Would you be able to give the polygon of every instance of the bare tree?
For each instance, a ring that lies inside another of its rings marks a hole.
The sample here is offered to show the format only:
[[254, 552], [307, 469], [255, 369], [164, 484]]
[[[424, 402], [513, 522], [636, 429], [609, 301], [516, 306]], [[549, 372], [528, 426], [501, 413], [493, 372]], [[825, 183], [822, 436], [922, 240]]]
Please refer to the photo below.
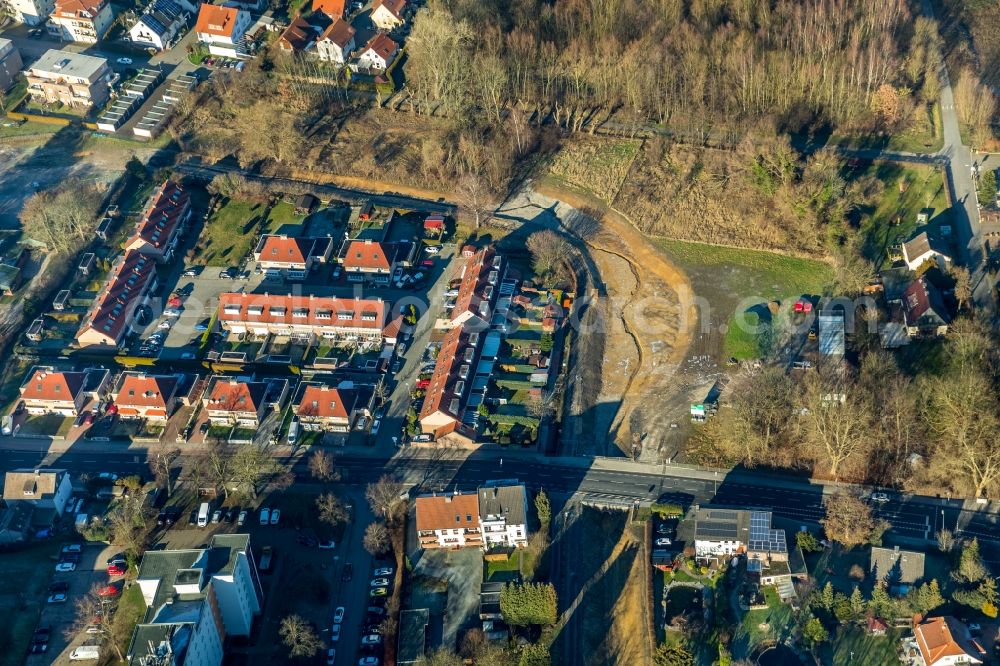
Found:
[[369, 524], [365, 531], [363, 542], [365, 550], [376, 557], [382, 556], [389, 552], [391, 545], [391, 537], [388, 529], [385, 523], [379, 521]]
[[316, 499], [316, 506], [320, 520], [334, 527], [349, 521], [350, 516], [346, 506], [342, 500], [333, 493], [329, 492], [321, 495]]
[[402, 484], [396, 481], [391, 477], [387, 475], [382, 475], [378, 481], [367, 485], [365, 492], [365, 496], [372, 509], [377, 515], [388, 516], [392, 508], [401, 500], [400, 496], [403, 488]]
[[115, 599], [108, 597], [102, 597], [99, 592], [105, 586], [96, 582], [87, 593], [74, 600], [74, 619], [65, 632], [67, 639], [72, 640], [86, 631], [101, 641], [103, 653], [110, 645], [119, 661], [124, 662], [125, 657], [120, 648], [132, 627], [125, 627], [126, 620], [110, 615], [115, 605]]
[[289, 657], [294, 658], [313, 658], [324, 646], [311, 624], [297, 614], [293, 614], [282, 619], [279, 628], [279, 635], [282, 639], [285, 646], [289, 648]]
[[25, 234], [44, 243], [51, 249], [58, 252], [66, 252], [79, 247], [91, 237], [96, 223], [97, 209], [101, 201], [101, 194], [92, 183], [70, 180], [55, 189], [37, 192], [26, 200], [20, 214], [23, 229]]
[[821, 371], [812, 373], [806, 387], [803, 405], [807, 410], [803, 418], [804, 442], [810, 456], [827, 466], [828, 473], [835, 479], [839, 478], [845, 463], [861, 456], [870, 440], [871, 409], [856, 389], [844, 380], [836, 369], [827, 375]]
[[308, 464], [309, 473], [316, 479], [325, 482], [331, 482], [339, 479], [339, 475], [336, 471], [334, 464], [335, 460], [332, 454], [322, 449], [317, 449], [310, 457]]
[[248, 489], [252, 498], [256, 499], [263, 483], [280, 472], [282, 468], [274, 459], [268, 450], [253, 443], [240, 445], [230, 459], [229, 466], [231, 478], [233, 482]]
[[460, 178], [455, 193], [461, 206], [472, 215], [475, 223], [475, 229], [479, 229], [481, 225], [490, 219], [496, 207], [496, 197], [480, 175], [470, 171]]
[[150, 455], [148, 459], [148, 465], [157, 485], [165, 489], [168, 497], [172, 496], [174, 488], [173, 474], [175, 470], [174, 464], [178, 461], [181, 456], [181, 451], [177, 448], [166, 451], [159, 451]]
[[823, 498], [825, 517], [820, 520], [828, 537], [849, 549], [879, 538], [888, 526], [885, 521], [875, 520], [870, 508], [858, 495], [843, 490], [839, 490]]
[[571, 247], [569, 243], [559, 234], [551, 230], [544, 230], [533, 233], [526, 239], [525, 246], [532, 255], [534, 271], [541, 276], [552, 276], [558, 273], [560, 268], [565, 266]]
[[118, 499], [106, 515], [110, 522], [113, 543], [121, 547], [139, 557], [144, 552], [151, 529], [151, 525], [145, 501], [145, 496], [140, 492], [134, 490]]

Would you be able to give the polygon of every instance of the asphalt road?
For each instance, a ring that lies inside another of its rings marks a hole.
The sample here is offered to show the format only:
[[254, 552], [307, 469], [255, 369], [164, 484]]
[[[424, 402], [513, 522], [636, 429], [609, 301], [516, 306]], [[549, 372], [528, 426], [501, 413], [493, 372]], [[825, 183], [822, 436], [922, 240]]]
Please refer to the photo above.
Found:
[[[542, 465], [537, 457], [524, 458], [474, 454], [462, 460], [449, 457], [399, 457], [346, 455], [336, 458], [348, 486], [363, 486], [388, 472], [416, 487], [417, 491], [473, 489], [488, 480], [517, 479], [532, 487], [593, 502], [624, 505], [634, 501], [662, 500], [689, 503], [715, 503], [769, 508], [778, 516], [814, 526], [823, 515], [822, 488], [805, 482], [747, 473], [719, 474], [717, 478], [693, 478], [689, 470], [652, 468], [650, 473], [589, 468], [581, 460], [573, 464], [554, 459]], [[889, 502], [875, 506], [875, 513], [890, 522], [894, 536], [918, 540], [932, 540], [942, 524], [963, 537], [977, 537], [1000, 546], [997, 513], [964, 510], [961, 500], [916, 499], [905, 495], [892, 495]], [[75, 474], [105, 471], [149, 474], [144, 454], [126, 450], [108, 450], [72, 451], [44, 456], [45, 442], [39, 439], [33, 451], [23, 440], [18, 440], [25, 448], [0, 450], [0, 472], [41, 463], [70, 469]], [[304, 458], [297, 459], [293, 469], [300, 483], [311, 482]]]

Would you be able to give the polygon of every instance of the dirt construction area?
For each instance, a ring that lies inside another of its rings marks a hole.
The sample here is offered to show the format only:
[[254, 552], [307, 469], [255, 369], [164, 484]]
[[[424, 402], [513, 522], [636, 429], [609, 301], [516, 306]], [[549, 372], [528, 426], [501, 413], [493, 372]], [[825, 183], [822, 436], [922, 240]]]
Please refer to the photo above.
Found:
[[579, 455], [635, 455], [655, 461], [685, 414], [689, 400], [685, 392], [679, 392], [677, 373], [686, 354], [695, 318], [688, 300], [691, 292], [686, 276], [622, 216], [589, 196], [544, 181], [510, 199], [497, 215], [509, 219], [519, 219], [562, 231], [576, 238], [579, 310], [572, 344], [567, 399], [569, 406], [562, 433], [564, 453]]
[[601, 510], [570, 502], [554, 521], [555, 533], [549, 553], [552, 559], [552, 579], [557, 589], [561, 613], [557, 622], [552, 650], [554, 661], [567, 666], [601, 666], [613, 664], [651, 664], [649, 648], [654, 642], [649, 632], [647, 600], [645, 589], [648, 571], [640, 540], [643, 531], [629, 524], [626, 511]]

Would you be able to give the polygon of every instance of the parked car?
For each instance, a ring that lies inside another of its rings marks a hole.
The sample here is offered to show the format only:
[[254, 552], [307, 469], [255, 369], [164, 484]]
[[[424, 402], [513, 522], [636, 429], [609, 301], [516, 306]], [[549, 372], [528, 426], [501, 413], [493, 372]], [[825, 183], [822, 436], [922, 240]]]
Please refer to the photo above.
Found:
[[331, 629], [330, 638], [331, 642], [335, 642], [339, 641], [340, 636], [341, 624], [332, 624]]
[[194, 353], [190, 352], [184, 352], [186, 353], [182, 353], [180, 358], [183, 360], [193, 360], [197, 357]]
[[225, 513], [225, 521], [230, 524], [234, 522], [239, 511], [239, 507], [230, 507]]
[[107, 572], [110, 576], [124, 576], [127, 571], [127, 564], [124, 562], [116, 562], [108, 567]]
[[98, 590], [98, 595], [101, 597], [113, 597], [118, 596], [121, 592], [123, 588], [119, 585], [110, 584]]
[[82, 544], [67, 544], [62, 547], [61, 552], [64, 553], [78, 553], [82, 552]]
[[336, 659], [336, 650], [333, 648], [329, 648], [327, 651], [327, 657], [326, 662], [327, 666], [334, 666]]
[[370, 634], [363, 637], [361, 643], [366, 646], [370, 646], [377, 645], [381, 644], [382, 640], [382, 636], [378, 634]]
[[890, 501], [888, 494], [884, 492], [874, 492], [871, 496], [871, 500], [876, 503], [886, 503]]
[[270, 509], [265, 507], [260, 508], [260, 520], [259, 518], [260, 525], [265, 526], [269, 524], [270, 516]]
[[380, 425], [382, 419], [376, 418], [373, 422], [371, 429], [371, 435], [377, 435]]
[[440, 246], [433, 245], [429, 245], [424, 248], [424, 252], [428, 254], [438, 254], [441, 250]]
[[133, 64], [133, 60], [131, 58], [125, 57], [121, 57], [116, 60], [117, 64], [124, 65], [131, 65]]
[[75, 571], [76, 564], [71, 562], [59, 562], [55, 567], [55, 571], [62, 573], [71, 572]]
[[237, 525], [242, 527], [246, 521], [248, 512], [245, 510], [241, 510], [238, 517], [237, 521]]
[[278, 508], [272, 510], [270, 517], [270, 525], [278, 525], [280, 517], [280, 509], [276, 509]]
[[655, 541], [655, 545], [659, 547], [669, 546], [672, 544], [672, 540], [669, 538], [657, 538]]
[[384, 568], [379, 568], [374, 571], [373, 575], [377, 577], [384, 577], [393, 575], [394, 569], [390, 567], [382, 567]]
[[388, 587], [389, 583], [388, 579], [383, 577], [384, 578], [377, 578], [370, 581], [370, 587]]
[[193, 268], [190, 268], [186, 270], [182, 273], [183, 278], [184, 277], [195, 277], [199, 274], [198, 273], [197, 269]]
[[387, 595], [387, 589], [384, 587], [377, 587], [370, 590], [370, 597], [383, 597]]
[[336, 608], [334, 612], [333, 621], [336, 625], [342, 623], [346, 612], [346, 608], [341, 606]]
[[319, 542], [318, 547], [320, 549], [335, 549], [336, 545], [335, 541], [331, 540], [326, 540], [328, 541], [323, 541]]
[[163, 329], [163, 330], [171, 328], [172, 324], [171, 320], [168, 319], [161, 322], [157, 327], [159, 329]]
[[367, 656], [359, 659], [358, 666], [379, 666], [380, 661], [377, 657], [371, 656]]
[[47, 604], [54, 604], [65, 603], [68, 599], [67, 593], [54, 593], [56, 594], [49, 595], [47, 599]]
[[222, 510], [218, 509], [213, 512], [212, 516], [211, 521], [214, 524], [220, 523], [222, 519], [223, 514]]
[[[119, 477], [116, 473], [107, 472], [103, 472], [98, 475], [99, 479], [113, 482], [117, 481]], [[110, 410], [111, 405], [108, 409]]]
[[428, 268], [432, 268], [434, 264], [433, 260], [429, 259], [424, 260], [419, 264], [423, 267]]

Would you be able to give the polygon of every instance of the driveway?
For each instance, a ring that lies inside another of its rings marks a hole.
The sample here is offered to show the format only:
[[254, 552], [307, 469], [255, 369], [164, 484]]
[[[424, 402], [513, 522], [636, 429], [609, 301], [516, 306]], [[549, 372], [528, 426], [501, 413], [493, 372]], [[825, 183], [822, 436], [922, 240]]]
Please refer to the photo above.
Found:
[[[483, 572], [482, 552], [475, 547], [456, 550], [425, 550], [420, 553], [412, 574], [413, 590], [408, 608], [414, 609], [424, 607], [426, 602], [433, 600], [433, 593], [429, 597], [421, 593], [446, 587], [446, 599], [443, 616], [432, 617], [432, 625], [441, 624], [441, 645], [452, 649], [456, 648], [461, 631], [475, 625], [479, 612], [479, 598]], [[431, 608], [432, 615], [440, 609]]]

